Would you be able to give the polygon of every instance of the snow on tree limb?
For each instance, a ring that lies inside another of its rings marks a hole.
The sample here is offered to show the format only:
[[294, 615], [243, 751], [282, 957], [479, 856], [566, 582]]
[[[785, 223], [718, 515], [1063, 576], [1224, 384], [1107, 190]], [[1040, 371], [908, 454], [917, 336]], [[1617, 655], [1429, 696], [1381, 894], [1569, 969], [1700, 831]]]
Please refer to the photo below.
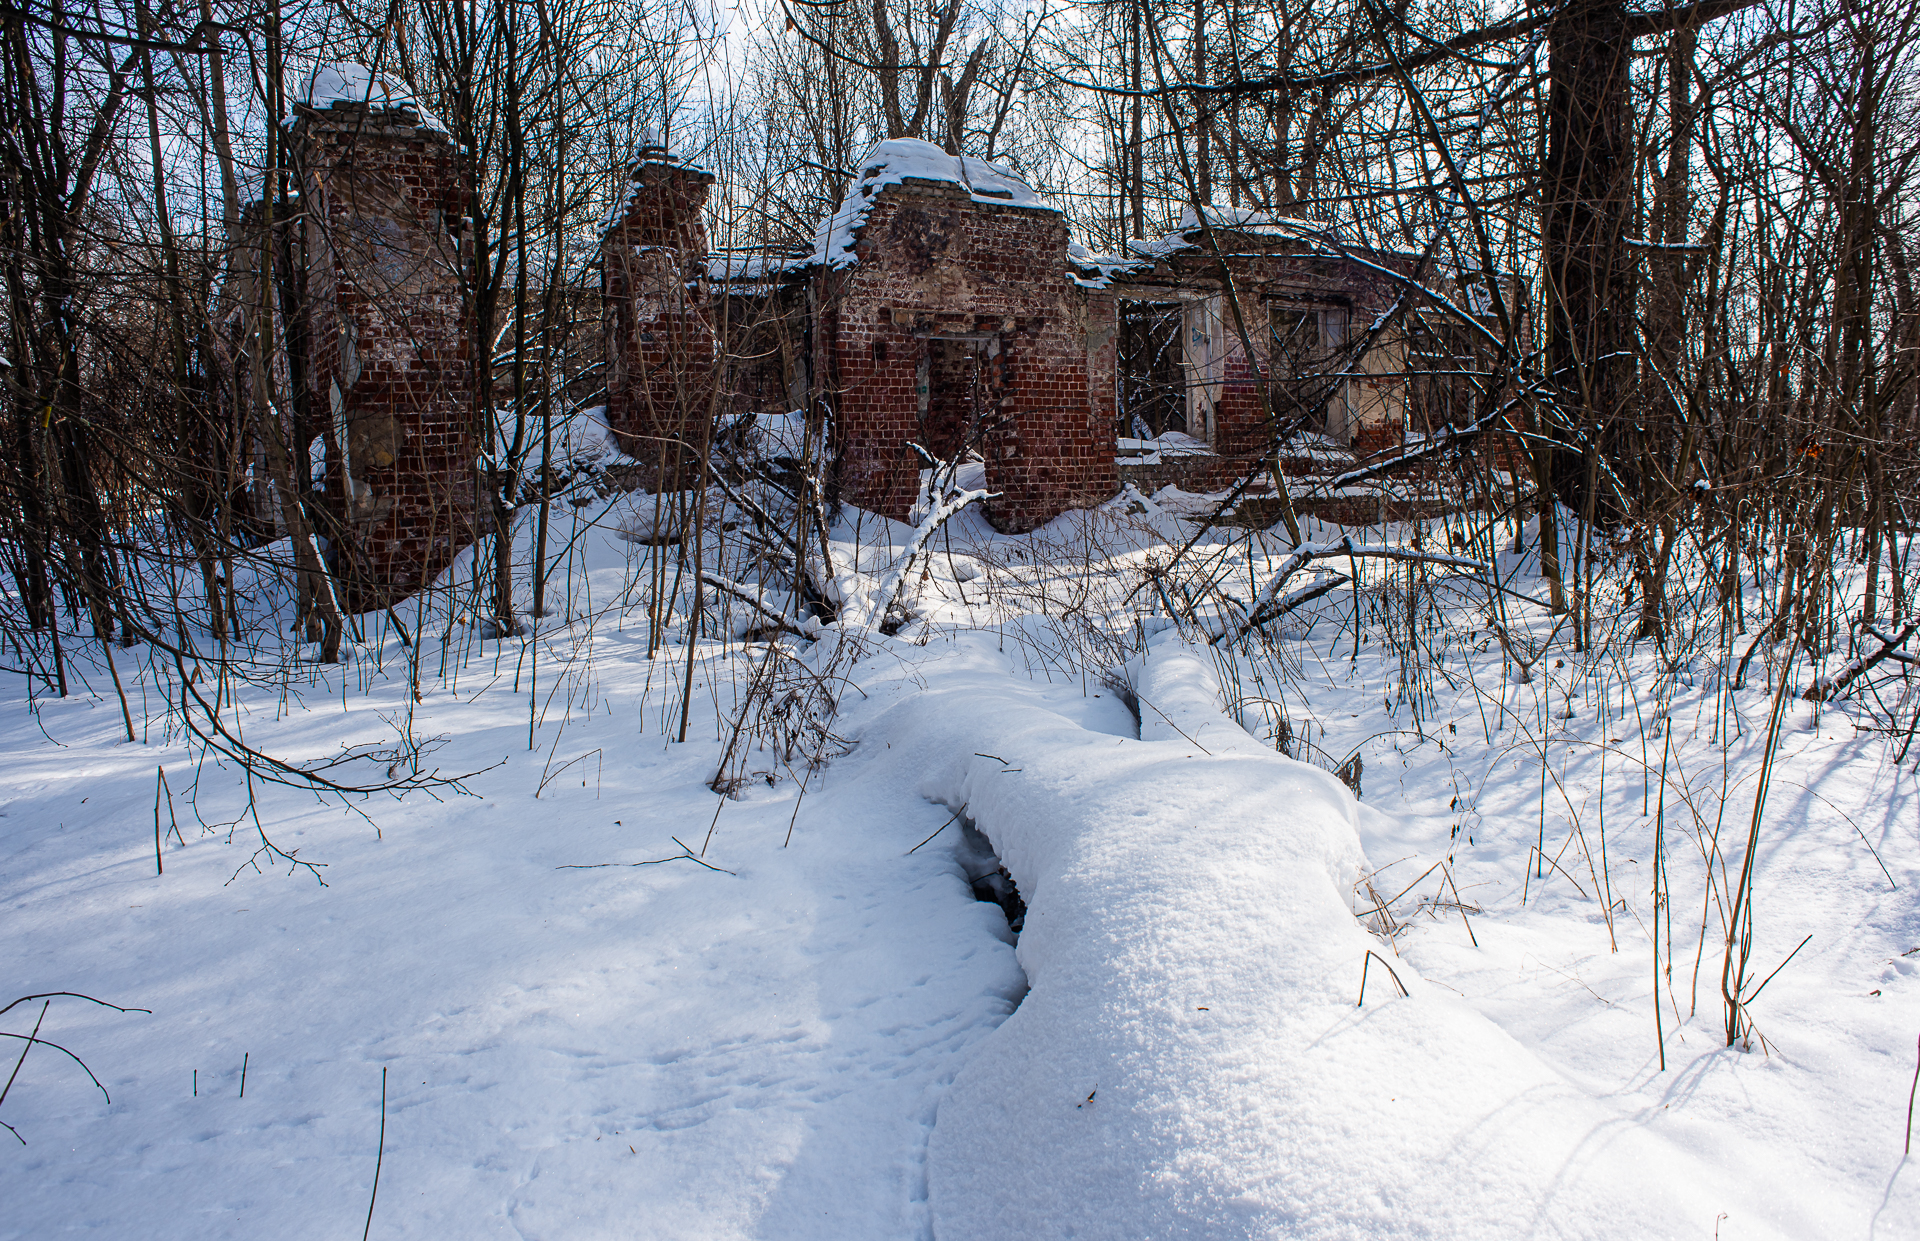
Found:
[[1876, 652], [1853, 659], [1833, 676], [1817, 678], [1802, 696], [1808, 701], [1824, 702], [1845, 692], [1853, 682], [1883, 661], [1890, 660], [1909, 665], [1920, 665], [1920, 657], [1899, 650], [1920, 628], [1920, 615], [1899, 622], [1898, 634], [1889, 634], [1870, 624], [1862, 626], [1882, 643]]
[[947, 521], [972, 503], [989, 498], [994, 494], [984, 489], [955, 491], [934, 507], [916, 529], [901, 557], [889, 571], [873, 597], [875, 601], [867, 614], [861, 618], [857, 628], [869, 631], [878, 627], [903, 587], [908, 572], [927, 540]]
[[1280, 567], [1250, 606], [1247, 617], [1234, 632], [1235, 637], [1242, 636], [1251, 629], [1282, 613], [1272, 610], [1284, 604], [1290, 607], [1307, 600], [1277, 601], [1278, 592], [1294, 574], [1314, 560], [1341, 556], [1423, 562], [1460, 567], [1483, 573], [1491, 573], [1491, 566], [1482, 561], [1438, 553], [1430, 553], [1383, 544], [1358, 543], [1349, 535], [1328, 543], [1304, 543], [1294, 548], [1282, 562]]
[[817, 622], [797, 620], [765, 601], [764, 591], [703, 570], [699, 574], [701, 582], [746, 604], [772, 623], [773, 627], [800, 637], [811, 639], [816, 636]]

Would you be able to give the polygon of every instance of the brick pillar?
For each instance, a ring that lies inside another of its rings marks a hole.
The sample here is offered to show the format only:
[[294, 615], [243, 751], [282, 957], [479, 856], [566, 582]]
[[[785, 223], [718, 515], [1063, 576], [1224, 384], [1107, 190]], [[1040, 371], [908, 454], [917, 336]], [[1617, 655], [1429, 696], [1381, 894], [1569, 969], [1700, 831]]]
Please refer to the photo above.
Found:
[[608, 364], [608, 421], [624, 452], [645, 465], [641, 478], [651, 490], [687, 487], [712, 417], [712, 390], [716, 375], [713, 328], [705, 284], [707, 241], [702, 214], [714, 174], [685, 164], [649, 135], [642, 144], [631, 167], [627, 194], [611, 215], [602, 237], [604, 318]]
[[845, 500], [897, 521], [907, 521], [918, 495], [921, 460], [909, 445], [920, 437], [919, 404], [920, 363], [927, 356], [927, 342], [868, 304], [853, 310], [835, 306], [830, 337], [838, 389], [839, 487]]
[[1022, 532], [1044, 524], [1071, 508], [1091, 507], [1111, 497], [1118, 488], [1113, 415], [1108, 383], [1095, 380], [1090, 363], [1103, 359], [1111, 334], [1102, 339], [1098, 328], [1110, 328], [1110, 316], [1099, 315], [1090, 333], [1086, 314], [1022, 322], [1007, 341], [1002, 357], [1003, 412], [988, 418], [983, 443], [988, 488], [1001, 494], [986, 503], [988, 521], [1003, 531]]
[[309, 325], [308, 382], [315, 419], [326, 427], [326, 501], [335, 570], [347, 589], [346, 607], [356, 611], [382, 606], [425, 585], [475, 539], [475, 451], [468, 330], [458, 279], [456, 230], [466, 210], [452, 143], [417, 107], [384, 99], [376, 105], [340, 99], [323, 108], [295, 105], [292, 139], [302, 173]]

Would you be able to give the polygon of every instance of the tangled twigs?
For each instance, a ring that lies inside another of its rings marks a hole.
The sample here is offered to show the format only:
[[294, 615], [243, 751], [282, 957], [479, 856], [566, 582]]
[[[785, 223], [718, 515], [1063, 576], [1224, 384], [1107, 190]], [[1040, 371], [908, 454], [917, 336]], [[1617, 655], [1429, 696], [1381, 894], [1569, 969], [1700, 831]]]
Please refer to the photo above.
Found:
[[773, 750], [783, 765], [790, 765], [798, 752], [812, 770], [846, 748], [846, 742], [830, 729], [839, 706], [830, 681], [776, 642], [770, 644], [737, 708], [724, 752], [708, 785], [714, 792], [733, 797], [745, 779], [747, 757], [754, 748]]
[[[0, 1105], [4, 1103], [31, 1047], [37, 1044], [49, 1047], [67, 1056], [80, 1066], [110, 1105], [111, 1098], [104, 1086], [85, 1063], [72, 1051], [51, 1041], [39, 1039], [38, 1035], [53, 998], [69, 997], [81, 999], [125, 1013], [129, 1012], [152, 1013], [148, 1009], [119, 1006], [81, 993], [63, 991], [50, 993], [38, 993], [20, 997], [0, 1008], [0, 1016], [15, 1007], [39, 998], [44, 1003], [31, 1034], [24, 1035], [0, 1031], [0, 1037], [20, 1039], [25, 1043], [4, 1087], [0, 1087]], [[0, 1127], [4, 1127], [25, 1146], [26, 1140], [14, 1126], [0, 1122]]]
[[[396, 775], [403, 760], [411, 760], [437, 743], [438, 738], [423, 745], [404, 740], [396, 747], [350, 746], [334, 758], [302, 764], [292, 763], [251, 747], [226, 727], [217, 705], [206, 701], [176, 652], [174, 658], [181, 687], [180, 717], [193, 738], [207, 749], [240, 764], [249, 777], [335, 795], [387, 792], [398, 796], [413, 790], [445, 789], [466, 794], [465, 781], [501, 765], [497, 764], [456, 776], [442, 776], [437, 769], [424, 773], [412, 770], [405, 776]], [[360, 759], [390, 759], [386, 766], [387, 779], [365, 784], [342, 783], [323, 773]], [[205, 718], [204, 727], [192, 708], [196, 703]]]

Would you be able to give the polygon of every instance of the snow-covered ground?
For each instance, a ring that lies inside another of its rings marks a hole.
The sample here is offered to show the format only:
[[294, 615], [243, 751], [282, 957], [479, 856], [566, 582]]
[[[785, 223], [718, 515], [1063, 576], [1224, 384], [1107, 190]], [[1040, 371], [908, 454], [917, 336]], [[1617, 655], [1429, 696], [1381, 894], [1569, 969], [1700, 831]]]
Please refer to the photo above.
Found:
[[[678, 628], [648, 658], [648, 548], [616, 533], [654, 528], [639, 496], [556, 517], [554, 611], [533, 635], [480, 641], [457, 595], [402, 615], [422, 639], [418, 662], [385, 624], [340, 665], [238, 690], [247, 741], [301, 761], [412, 737], [456, 788], [342, 801], [255, 780], [198, 761], [164, 711], [175, 677], [138, 649], [118, 652], [140, 741], [130, 745], [103, 665], [90, 695], [48, 700], [9, 678], [0, 852], [6, 995], [73, 991], [148, 1013], [53, 998], [39, 1034], [87, 1063], [35, 1046], [4, 1097], [0, 1237], [338, 1237], [369, 1221], [371, 1236], [593, 1238], [1920, 1237], [1920, 1174], [1902, 1154], [1920, 1018], [1920, 806], [1911, 765], [1850, 706], [1788, 705], [1760, 824], [1749, 991], [1810, 937], [1751, 1004], [1752, 1050], [1726, 1047], [1720, 991], [1725, 910], [1745, 847], [1773, 698], [1763, 674], [1736, 693], [1708, 652], [1660, 665], [1650, 644], [1551, 654], [1519, 684], [1468, 596], [1443, 585], [1410, 617], [1389, 571], [1370, 580], [1358, 639], [1344, 587], [1236, 658], [1167, 616], [1141, 568], [1186, 531], [1169, 512], [1132, 500], [1013, 539], [959, 516], [908, 576], [900, 633], [767, 644], [705, 637], [695, 650], [688, 740], [675, 741], [688, 655]], [[834, 757], [819, 769], [731, 739], [737, 704], [758, 675], [833, 696]], [[833, 545], [843, 598], [872, 597], [910, 531], [852, 512]], [[983, 832], [1028, 904], [1020, 935], [969, 884], [992, 867]], [[1250, 598], [1284, 546], [1216, 547]], [[411, 768], [406, 746], [335, 769], [363, 780]], [[1508, 637], [1538, 643], [1553, 626], [1540, 608], [1511, 604]], [[39, 1001], [0, 1016], [0, 1031], [29, 1033]], [[1358, 753], [1360, 800], [1329, 773]], [[1536, 589], [1519, 558], [1500, 557], [1513, 589]], [[260, 852], [261, 831], [316, 872]], [[732, 638], [753, 625], [744, 607], [714, 627]]]

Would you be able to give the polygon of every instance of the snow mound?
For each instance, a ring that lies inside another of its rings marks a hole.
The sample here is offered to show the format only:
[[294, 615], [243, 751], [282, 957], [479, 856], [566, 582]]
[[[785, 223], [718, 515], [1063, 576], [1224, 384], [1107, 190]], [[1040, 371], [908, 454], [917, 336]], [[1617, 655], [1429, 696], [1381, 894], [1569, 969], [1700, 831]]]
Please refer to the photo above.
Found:
[[402, 85], [359, 64], [340, 62], [320, 65], [305, 79], [296, 95], [295, 102], [317, 110], [329, 109], [340, 103], [365, 104], [389, 109], [413, 111], [418, 117], [420, 125], [443, 133], [448, 132], [444, 124], [418, 101], [416, 96]]
[[1029, 184], [1004, 166], [977, 158], [951, 155], [932, 143], [906, 138], [882, 141], [874, 146], [860, 164], [860, 176], [837, 209], [820, 227], [811, 261], [840, 269], [857, 263], [853, 247], [881, 189], [913, 179], [954, 184], [967, 188], [974, 202], [1008, 205], [1054, 211]]
[[[1781, 1201], [1766, 1185], [1731, 1185], [1718, 1172], [1575, 1089], [1483, 1015], [1429, 985], [1356, 920], [1352, 890], [1362, 866], [1357, 803], [1330, 774], [1268, 751], [1219, 713], [1210, 663], [1162, 633], [1139, 678], [1145, 741], [1089, 731], [1019, 689], [988, 639], [965, 639], [926, 690], [890, 708], [864, 734], [889, 746], [872, 761], [931, 799], [967, 811], [1009, 870], [1029, 909], [1016, 951], [1032, 989], [1011, 1018], [981, 1042], [942, 1102], [927, 1155], [934, 1233], [944, 1241], [1061, 1238], [1659, 1237], [1707, 1235], [1723, 1210], [1722, 1236], [1812, 1235], [1819, 1226], [1794, 1216], [1763, 1224], [1750, 1204]], [[1354, 1004], [1371, 951], [1364, 1008]]]

